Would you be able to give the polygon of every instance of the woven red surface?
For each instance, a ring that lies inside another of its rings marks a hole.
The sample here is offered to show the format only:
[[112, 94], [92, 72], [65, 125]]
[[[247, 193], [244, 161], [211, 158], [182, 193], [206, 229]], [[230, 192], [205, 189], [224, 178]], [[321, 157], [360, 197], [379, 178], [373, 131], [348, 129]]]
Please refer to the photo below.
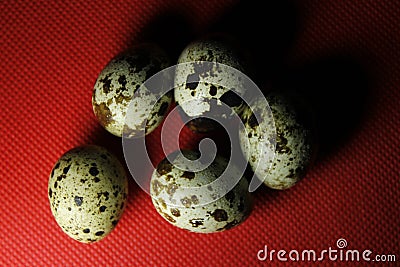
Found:
[[[400, 167], [399, 117], [400, 57], [400, 5], [398, 1], [369, 1], [313, 0], [288, 3], [292, 9], [286, 13], [286, 5], [272, 6], [257, 18], [270, 24], [246, 28], [253, 38], [265, 36], [269, 41], [259, 43], [257, 48], [275, 42], [280, 51], [268, 54], [277, 67], [264, 68], [266, 82], [275, 86], [299, 86], [313, 89], [309, 97], [319, 99], [326, 93], [330, 100], [337, 99], [337, 104], [316, 103], [317, 107], [331, 107], [322, 123], [322, 154], [303, 181], [288, 191], [278, 192], [262, 188], [256, 192], [254, 211], [246, 222], [237, 228], [221, 233], [208, 235], [194, 234], [172, 227], [157, 214], [148, 196], [130, 179], [130, 193], [125, 213], [115, 230], [103, 241], [89, 245], [81, 244], [67, 237], [57, 225], [50, 211], [47, 194], [48, 175], [59, 156], [74, 146], [85, 144], [102, 144], [120, 154], [121, 143], [98, 126], [91, 107], [92, 86], [99, 72], [112, 57], [136, 41], [152, 36], [159, 41], [167, 35], [157, 36], [158, 27], [153, 27], [154, 32], [144, 32], [165, 13], [181, 14], [186, 22], [169, 19], [181, 28], [170, 33], [173, 38], [164, 42], [173, 51], [175, 38], [184, 41], [212, 29], [237, 2], [233, 1], [136, 1], [0, 1], [0, 84], [1, 92], [0, 193], [0, 266], [7, 266], [193, 266], [240, 266], [272, 263], [279, 264], [279, 260], [260, 262], [256, 253], [266, 245], [271, 249], [308, 249], [321, 250], [336, 246], [336, 239], [345, 238], [349, 249], [370, 250], [377, 254], [395, 254], [400, 263]], [[156, 162], [162, 158], [157, 132], [148, 137], [150, 154]], [[181, 135], [182, 147], [193, 147], [195, 139], [186, 128]], [[285, 24], [295, 14], [295, 24]], [[246, 25], [247, 17], [235, 22]], [[192, 30], [192, 34], [185, 34], [185, 25]], [[288, 36], [293, 25], [293, 36]], [[269, 19], [274, 13], [278, 19]], [[325, 259], [325, 264], [335, 263]], [[264, 29], [273, 30], [265, 34]]]

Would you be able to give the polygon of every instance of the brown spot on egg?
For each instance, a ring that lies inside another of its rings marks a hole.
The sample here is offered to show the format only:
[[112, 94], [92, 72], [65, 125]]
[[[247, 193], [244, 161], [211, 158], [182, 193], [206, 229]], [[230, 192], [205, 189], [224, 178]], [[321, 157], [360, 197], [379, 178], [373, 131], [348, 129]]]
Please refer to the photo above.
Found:
[[183, 178], [185, 178], [191, 180], [195, 178], [195, 174], [194, 172], [186, 171], [180, 176]]
[[176, 221], [173, 217], [168, 214], [163, 212], [162, 214], [164, 217], [166, 219], [172, 223], [175, 223]]
[[164, 186], [162, 183], [157, 180], [153, 180], [151, 184], [152, 184], [152, 188], [155, 195], [156, 196], [158, 196], [162, 190], [163, 190]]
[[171, 208], [170, 211], [172, 215], [176, 217], [180, 217], [181, 216], [180, 211], [179, 209], [175, 208]]
[[170, 184], [168, 184], [166, 191], [168, 195], [172, 196], [176, 191], [178, 189], [178, 185], [177, 185], [174, 183]]
[[74, 199], [74, 201], [77, 206], [81, 206], [83, 202], [83, 197], [77, 196], [75, 196]]
[[276, 139], [277, 137], [276, 144], [276, 152], [281, 154], [285, 153], [287, 154], [291, 153], [291, 150], [289, 146], [288, 148], [288, 141], [283, 132], [277, 131]]
[[159, 198], [158, 200], [159, 206], [160, 204], [163, 209], [167, 209], [167, 206], [165, 202], [162, 198]]
[[118, 79], [119, 84], [121, 84], [124, 89], [127, 83], [126, 78], [126, 77], [125, 75], [121, 75]]
[[191, 206], [192, 203], [191, 198], [187, 197], [183, 197], [185, 198], [181, 199], [181, 203], [187, 208]]
[[189, 222], [192, 226], [192, 227], [196, 228], [202, 225], [204, 225], [204, 219], [202, 218], [193, 218], [195, 219], [190, 219]]
[[212, 96], [215, 96], [217, 93], [217, 87], [215, 85], [211, 85], [209, 90], [209, 94]]
[[57, 178], [57, 181], [61, 181], [62, 179], [66, 177], [66, 175], [65, 174], [61, 174], [63, 175], [59, 175]]
[[219, 222], [223, 221], [227, 221], [228, 220], [228, 216], [226, 211], [222, 209], [216, 209], [213, 213], [209, 214], [214, 218], [215, 221]]
[[89, 169], [89, 173], [93, 176], [97, 176], [99, 173], [98, 169], [96, 168], [98, 167], [92, 167]]
[[53, 170], [53, 171], [59, 168], [60, 166], [60, 162], [58, 162], [55, 166]]
[[169, 162], [167, 158], [163, 160], [158, 164], [157, 168], [157, 172], [161, 175], [164, 175], [171, 172], [173, 165]]
[[191, 197], [191, 201], [193, 205], [195, 205], [199, 204], [199, 201], [197, 196], [196, 195], [192, 195]]
[[102, 231], [98, 231], [94, 234], [97, 236], [101, 236], [106, 232]]
[[106, 201], [109, 199], [109, 193], [107, 192], [101, 192], [97, 193], [97, 198], [99, 198], [100, 199], [103, 195]]
[[167, 175], [165, 178], [166, 181], [169, 182], [173, 179], [173, 176], [171, 175]]
[[235, 107], [240, 106], [243, 102], [242, 98], [233, 91], [231, 90], [230, 90], [226, 92], [220, 97], [220, 101], [221, 101], [230, 107]]
[[113, 103], [113, 99], [109, 99], [106, 101], [106, 105], [109, 106]]
[[125, 100], [125, 102], [129, 102], [131, 99], [131, 97], [128, 97], [121, 93], [116, 97], [115, 98], [115, 103], [118, 104], [122, 104]]
[[67, 174], [71, 166], [72, 165], [69, 165], [63, 169], [63, 173], [66, 174]]
[[94, 111], [96, 116], [101, 124], [106, 127], [112, 122], [113, 122], [113, 117], [111, 112], [106, 103], [99, 103], [101, 104], [94, 103]]
[[106, 96], [111, 90], [111, 84], [112, 80], [110, 78], [111, 74], [106, 74], [108, 75], [105, 75], [103, 79], [100, 80], [100, 81], [103, 85], [102, 90], [103, 88], [103, 92]]

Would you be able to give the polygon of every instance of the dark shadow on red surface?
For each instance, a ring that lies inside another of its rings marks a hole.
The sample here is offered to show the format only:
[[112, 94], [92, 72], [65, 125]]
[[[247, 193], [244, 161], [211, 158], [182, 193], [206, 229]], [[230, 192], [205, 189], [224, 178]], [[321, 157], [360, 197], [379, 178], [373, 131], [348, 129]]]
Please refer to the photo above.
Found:
[[[158, 14], [138, 33], [137, 40], [144, 42], [150, 42], [158, 44], [161, 48], [165, 50], [170, 57], [172, 66], [176, 62], [182, 50], [189, 42], [193, 41], [194, 35], [193, 27], [183, 12], [179, 12], [179, 10], [165, 10]], [[132, 40], [131, 46], [138, 42]]]
[[298, 68], [288, 70], [286, 73], [282, 73], [280, 77], [272, 83], [277, 86], [294, 90], [306, 98], [315, 111], [316, 125], [319, 144], [319, 160], [323, 159], [348, 142], [355, 133], [357, 133], [366, 117], [367, 108], [371, 109], [370, 92], [372, 87], [375, 82], [376, 77], [373, 76], [369, 67], [353, 56], [346, 54], [337, 54], [316, 60]]
[[230, 35], [237, 41], [237, 45], [240, 49], [245, 62], [247, 66], [247, 75], [257, 84], [262, 84], [276, 75], [283, 66], [284, 58], [288, 50], [292, 45], [298, 31], [299, 25], [297, 8], [292, 1], [285, 0], [265, 1], [252, 1], [241, 1], [229, 10], [209, 27], [204, 29], [204, 35], [214, 32], [219, 32]]

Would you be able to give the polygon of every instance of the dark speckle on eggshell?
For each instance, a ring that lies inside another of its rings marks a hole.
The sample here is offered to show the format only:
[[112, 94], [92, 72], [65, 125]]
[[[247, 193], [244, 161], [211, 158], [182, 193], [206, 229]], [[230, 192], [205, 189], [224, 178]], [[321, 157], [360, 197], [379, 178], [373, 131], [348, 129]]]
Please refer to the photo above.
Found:
[[99, 172], [97, 168], [96, 167], [92, 167], [89, 169], [89, 173], [93, 176], [95, 176], [99, 174]]
[[211, 85], [210, 88], [209, 93], [211, 96], [215, 96], [217, 93], [217, 87], [215, 85]]
[[195, 173], [193, 172], [188, 171], [184, 171], [184, 173], [180, 176], [183, 178], [189, 179], [189, 180], [194, 178], [195, 177]]
[[219, 222], [223, 221], [227, 221], [228, 217], [227, 212], [225, 210], [221, 209], [216, 209], [215, 211], [211, 213], [211, 215], [215, 220]]
[[170, 163], [168, 159], [165, 159], [159, 163], [159, 166], [158, 164], [156, 171], [157, 169], [158, 174], [163, 175], [170, 172], [172, 168], [172, 164]]
[[74, 199], [75, 203], [77, 206], [81, 206], [83, 202], [83, 197], [75, 196]]
[[179, 217], [180, 216], [180, 212], [179, 209], [175, 208], [173, 208], [170, 210], [172, 215], [176, 217]]
[[202, 218], [195, 218], [190, 220], [189, 219], [189, 223], [193, 226], [192, 227], [196, 228], [204, 224], [204, 219]]
[[243, 104], [243, 99], [239, 96], [233, 91], [226, 91], [220, 98], [220, 100], [227, 105], [231, 107], [234, 107], [239, 106]]

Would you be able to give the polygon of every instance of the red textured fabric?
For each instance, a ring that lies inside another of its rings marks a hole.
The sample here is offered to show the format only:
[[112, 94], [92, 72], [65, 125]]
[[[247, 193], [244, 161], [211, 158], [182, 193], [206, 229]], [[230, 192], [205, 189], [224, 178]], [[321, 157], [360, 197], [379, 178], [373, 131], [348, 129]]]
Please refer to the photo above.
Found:
[[[400, 76], [400, 4], [397, 0], [378, 1], [360, 0], [351, 1], [327, 0], [287, 1], [287, 5], [271, 5], [265, 10], [258, 10], [258, 18], [268, 24], [245, 28], [251, 37], [267, 38], [266, 42], [249, 39], [250, 45], [257, 45], [258, 49], [270, 43], [277, 53], [258, 51], [277, 66], [258, 69], [258, 76], [274, 87], [304, 87], [314, 101], [326, 94], [337, 98], [336, 110], [325, 113], [327, 120], [321, 122], [321, 153], [315, 164], [302, 181], [290, 190], [279, 192], [262, 187], [255, 194], [255, 207], [249, 219], [237, 228], [221, 233], [206, 235], [190, 233], [171, 226], [157, 214], [148, 195], [130, 179], [130, 191], [124, 215], [115, 230], [101, 242], [85, 245], [66, 236], [58, 226], [51, 213], [47, 193], [48, 177], [53, 165], [64, 152], [78, 145], [97, 144], [108, 147], [121, 156], [121, 141], [107, 133], [98, 125], [91, 107], [92, 88], [99, 72], [112, 57], [136, 42], [151, 39], [162, 42], [172, 54], [193, 37], [209, 32], [239, 3], [230, 0], [218, 1], [146, 1], [0, 1], [0, 83], [1, 93], [0, 192], [0, 266], [249, 266], [281, 263], [277, 259], [262, 261], [257, 260], [257, 252], [262, 248], [292, 250], [336, 248], [338, 238], [346, 239], [348, 249], [371, 250], [374, 254], [395, 254], [399, 265], [400, 187], [399, 96]], [[158, 130], [147, 138], [153, 161], [158, 162], [162, 157]], [[184, 128], [180, 138], [182, 147], [192, 148], [200, 138]], [[170, 40], [161, 40], [167, 36], [160, 34], [161, 17], [173, 27]], [[347, 262], [325, 260], [324, 264], [348, 265]], [[249, 16], [235, 22], [247, 26]], [[317, 110], [326, 104], [316, 101]]]

